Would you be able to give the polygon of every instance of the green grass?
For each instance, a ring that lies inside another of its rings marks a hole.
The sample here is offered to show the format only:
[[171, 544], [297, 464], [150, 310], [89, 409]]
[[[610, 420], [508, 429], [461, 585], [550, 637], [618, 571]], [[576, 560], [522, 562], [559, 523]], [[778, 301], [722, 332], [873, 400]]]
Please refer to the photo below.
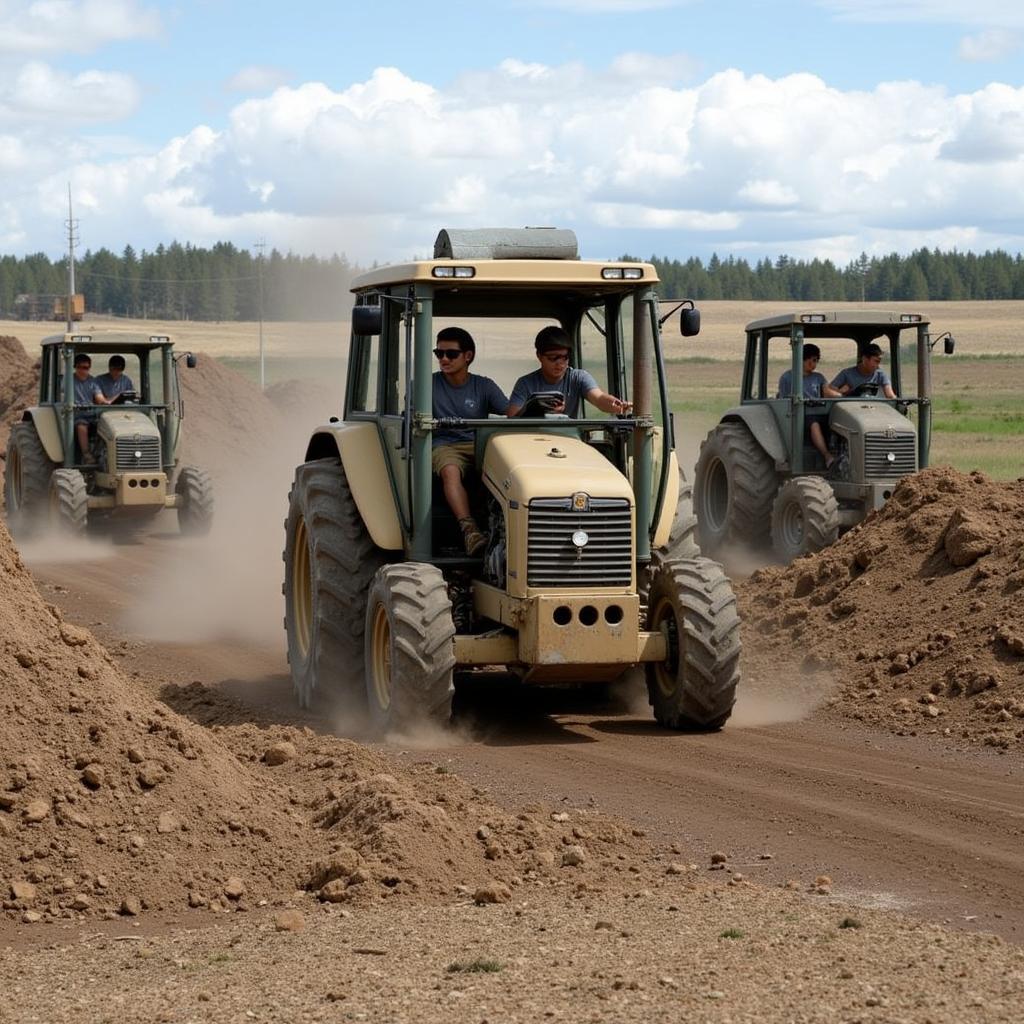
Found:
[[745, 933], [740, 929], [733, 927], [731, 927], [720, 933], [719, 938], [724, 939], [739, 939], [744, 937]]
[[448, 965], [447, 970], [448, 973], [496, 973], [503, 970], [504, 965], [498, 961], [480, 958], [469, 961], [457, 961]]
[[[337, 359], [296, 358], [268, 357], [264, 364], [266, 385], [270, 386], [287, 380], [298, 379], [336, 384], [340, 394], [344, 386], [346, 365], [344, 358], [340, 354]], [[223, 357], [218, 361], [255, 383], [259, 376], [259, 359], [247, 357]]]

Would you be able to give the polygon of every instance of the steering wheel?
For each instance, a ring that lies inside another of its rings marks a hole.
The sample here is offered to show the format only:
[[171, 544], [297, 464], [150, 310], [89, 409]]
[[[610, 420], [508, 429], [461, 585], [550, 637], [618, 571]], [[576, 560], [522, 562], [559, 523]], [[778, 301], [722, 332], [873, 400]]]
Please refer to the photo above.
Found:
[[537, 418], [561, 411], [564, 406], [564, 397], [561, 392], [555, 391], [531, 393], [527, 398], [520, 412], [520, 416], [532, 418]]
[[849, 393], [849, 397], [862, 397], [860, 396], [874, 397], [878, 396], [879, 386], [876, 382], [864, 382], [858, 386]]
[[136, 391], [123, 391], [118, 394], [111, 402], [112, 405], [135, 404], [138, 399], [138, 395]]

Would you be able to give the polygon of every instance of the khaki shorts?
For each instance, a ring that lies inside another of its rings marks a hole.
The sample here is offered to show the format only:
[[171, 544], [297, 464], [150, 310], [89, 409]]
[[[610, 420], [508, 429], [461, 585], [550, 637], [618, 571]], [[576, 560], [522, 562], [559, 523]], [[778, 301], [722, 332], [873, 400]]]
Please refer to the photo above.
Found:
[[432, 466], [434, 473], [439, 474], [443, 466], [454, 465], [458, 468], [460, 476], [464, 476], [467, 469], [473, 469], [475, 465], [475, 444], [471, 441], [437, 446], [432, 449]]

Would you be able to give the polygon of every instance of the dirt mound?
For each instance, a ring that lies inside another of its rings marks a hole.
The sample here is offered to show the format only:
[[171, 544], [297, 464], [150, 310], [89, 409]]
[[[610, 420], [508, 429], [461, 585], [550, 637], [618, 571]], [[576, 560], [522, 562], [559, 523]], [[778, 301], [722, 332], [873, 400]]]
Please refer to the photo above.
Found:
[[745, 663], [757, 676], [778, 675], [781, 665], [807, 673], [830, 673], [840, 681], [830, 704], [840, 712], [904, 734], [929, 733], [1005, 748], [1024, 748], [1024, 502], [1024, 480], [997, 484], [978, 472], [967, 475], [942, 467], [926, 470], [902, 481], [888, 503], [826, 551], [799, 559], [786, 569], [761, 569], [736, 587], [744, 613]]
[[0, 336], [0, 472], [11, 425], [20, 420], [23, 409], [35, 403], [38, 385], [38, 363], [29, 356], [18, 339], [12, 336]]
[[219, 477], [235, 472], [241, 462], [260, 459], [260, 453], [275, 447], [285, 425], [277, 408], [252, 382], [215, 359], [199, 353], [197, 367], [190, 369], [180, 363], [179, 374], [184, 405], [184, 416], [179, 460], [184, 464], [198, 466]]
[[4, 528], [0, 528], [0, 908], [13, 922], [140, 913], [147, 909], [182, 910], [191, 907], [225, 912], [268, 900], [286, 900], [300, 887], [330, 902], [379, 900], [407, 893], [450, 899], [465, 890], [502, 902], [522, 879], [549, 874], [565, 884], [619, 870], [618, 856], [643, 845], [627, 832], [596, 817], [557, 815], [542, 807], [518, 816], [499, 809], [451, 774], [426, 763], [411, 772], [348, 740], [260, 720], [253, 710], [196, 684], [163, 690], [166, 703], [149, 697], [141, 683], [130, 681], [88, 631], [68, 623], [39, 597]]

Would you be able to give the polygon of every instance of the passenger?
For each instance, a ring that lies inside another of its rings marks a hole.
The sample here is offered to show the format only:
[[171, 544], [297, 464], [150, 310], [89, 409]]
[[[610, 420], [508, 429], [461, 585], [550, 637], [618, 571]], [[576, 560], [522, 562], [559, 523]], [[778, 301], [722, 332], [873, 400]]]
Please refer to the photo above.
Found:
[[[487, 377], [470, 373], [469, 368], [475, 356], [475, 343], [468, 331], [458, 327], [445, 327], [438, 332], [434, 353], [441, 369], [433, 374], [433, 411], [435, 418], [486, 418], [493, 412], [504, 416], [508, 408], [508, 399], [494, 381]], [[432, 445], [432, 467], [441, 479], [446, 499], [462, 530], [466, 552], [470, 555], [479, 554], [486, 544], [486, 537], [471, 514], [468, 495], [463, 480], [465, 470], [474, 466], [475, 445], [473, 429], [444, 428], [434, 431]]]
[[880, 367], [883, 352], [879, 345], [873, 343], [861, 348], [858, 363], [841, 371], [824, 390], [825, 397], [842, 397], [855, 391], [864, 384], [876, 384], [887, 399], [893, 399], [897, 397], [889, 377]]
[[[804, 399], [820, 400], [828, 385], [825, 376], [816, 370], [821, 356], [819, 347], [811, 342], [803, 346], [803, 367], [802, 388]], [[828, 447], [825, 432], [828, 428], [828, 413], [804, 413], [805, 433], [815, 448], [823, 457], [826, 469], [830, 469], [835, 459]], [[792, 394], [792, 377], [791, 370], [787, 370], [779, 377], [778, 398], [790, 398]]]
[[96, 404], [107, 405], [111, 402], [105, 397], [96, 380], [90, 373], [92, 362], [88, 354], [79, 352], [75, 355], [73, 380], [74, 386], [74, 423], [77, 442], [82, 455], [82, 461], [88, 465], [93, 465], [97, 462], [89, 449], [89, 427], [96, 421], [96, 413], [80, 407]]
[[135, 392], [135, 387], [130, 377], [125, 374], [126, 361], [122, 355], [112, 355], [108, 361], [108, 372], [95, 378], [95, 382], [99, 387], [105, 397], [111, 402], [124, 392]]
[[569, 336], [561, 326], [549, 325], [538, 333], [535, 340], [535, 349], [541, 368], [519, 378], [513, 388], [508, 410], [508, 416], [518, 415], [532, 393], [558, 391], [563, 396], [561, 405], [555, 406], [551, 411], [565, 414], [571, 418], [577, 418], [581, 399], [585, 398], [602, 411], [613, 414], [629, 412], [632, 404], [602, 390], [589, 372], [569, 366], [571, 343]]

